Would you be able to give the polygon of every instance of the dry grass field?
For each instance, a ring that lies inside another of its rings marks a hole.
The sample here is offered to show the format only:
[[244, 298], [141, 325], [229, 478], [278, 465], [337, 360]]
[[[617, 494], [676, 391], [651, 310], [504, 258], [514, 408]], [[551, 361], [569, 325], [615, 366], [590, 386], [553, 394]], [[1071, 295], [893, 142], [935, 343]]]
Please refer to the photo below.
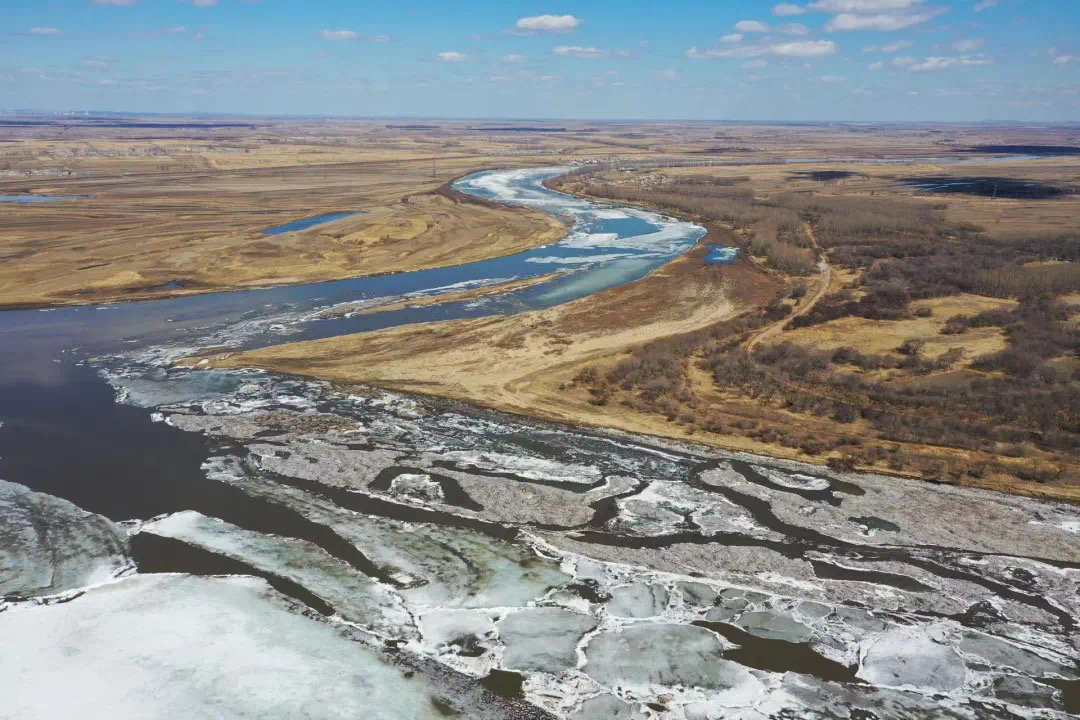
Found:
[[[538, 213], [464, 201], [440, 189], [453, 177], [487, 167], [576, 164], [580, 171], [554, 184], [561, 190], [663, 210], [707, 224], [710, 233], [694, 250], [641, 280], [564, 305], [514, 316], [429, 323], [210, 358], [214, 366], [247, 366], [442, 395], [520, 413], [694, 440], [767, 454], [1043, 496], [1080, 499], [1080, 385], [1075, 334], [1080, 320], [1080, 154], [1028, 158], [1038, 145], [1080, 147], [1080, 130], [1065, 127], [955, 126], [769, 126], [692, 123], [544, 123], [544, 131], [479, 123], [265, 122], [238, 127], [187, 126], [169, 129], [36, 126], [17, 130], [0, 148], [0, 194], [37, 193], [93, 196], [59, 203], [0, 207], [0, 302], [9, 306], [87, 302], [330, 279], [454, 264], [550, 243], [564, 232], [561, 222]], [[313, 215], [351, 210], [365, 213], [300, 232], [266, 236], [261, 229]], [[740, 259], [730, 266], [708, 266], [702, 259], [708, 242], [740, 246]], [[431, 301], [405, 298], [390, 308]]]

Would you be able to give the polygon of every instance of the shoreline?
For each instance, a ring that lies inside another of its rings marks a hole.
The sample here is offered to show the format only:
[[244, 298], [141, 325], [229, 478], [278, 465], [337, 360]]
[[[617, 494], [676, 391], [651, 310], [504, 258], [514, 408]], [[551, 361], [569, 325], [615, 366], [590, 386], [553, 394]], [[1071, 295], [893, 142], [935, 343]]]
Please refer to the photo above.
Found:
[[[435, 321], [314, 341], [280, 345], [244, 353], [207, 358], [218, 367], [253, 367], [280, 373], [454, 400], [499, 412], [568, 425], [628, 432], [822, 467], [827, 464], [830, 453], [808, 454], [779, 443], [768, 443], [737, 433], [713, 434], [651, 412], [594, 402], [576, 386], [575, 376], [590, 365], [611, 366], [636, 346], [706, 328], [717, 321], [730, 319], [764, 303], [782, 281], [777, 273], [763, 269], [743, 254], [731, 265], [722, 266], [730, 276], [767, 278], [773, 289], [745, 302], [754, 293], [734, 292], [740, 308], [731, 307], [725, 316], [691, 320], [694, 308], [681, 307], [682, 317], [670, 323], [642, 324], [642, 319], [662, 314], [679, 303], [683, 284], [695, 276], [689, 266], [700, 261], [708, 244], [734, 245], [731, 228], [705, 222], [706, 233], [690, 251], [651, 272], [647, 277], [556, 307], [499, 320]], [[856, 471], [884, 474], [888, 476], [1067, 502], [1080, 502], [1075, 488], [1046, 486], [1014, 477], [979, 482], [930, 480], [915, 471], [886, 471], [876, 466], [859, 466]], [[920, 443], [918, 449], [946, 462], [963, 456], [962, 450]], [[632, 306], [640, 294], [654, 294], [653, 303], [609, 321], [627, 301]], [[355, 356], [372, 360], [362, 366], [349, 360]], [[521, 353], [513, 349], [538, 334]], [[679, 213], [661, 213], [671, 217], [687, 218]], [[691, 305], [709, 305], [697, 297]]]
[[[497, 212], [508, 218], [544, 220], [531, 232], [523, 234], [508, 247], [501, 247], [499, 242], [491, 243], [493, 252], [474, 251], [471, 256], [466, 245], [465, 258], [451, 262], [425, 262], [422, 258], [412, 264], [397, 268], [356, 273], [335, 272], [332, 264], [326, 265], [323, 273], [317, 272], [308, 277], [280, 278], [267, 277], [265, 281], [254, 280], [249, 284], [238, 282], [220, 284], [183, 276], [192, 272], [183, 270], [172, 273], [181, 277], [166, 280], [156, 278], [145, 285], [111, 290], [104, 286], [99, 290], [89, 288], [78, 295], [46, 300], [29, 299], [0, 302], [0, 312], [44, 310], [175, 299], [187, 297], [318, 284], [394, 275], [417, 271], [449, 268], [512, 255], [559, 241], [566, 236], [565, 223], [556, 215], [518, 206], [501, 204], [453, 190], [453, 183], [471, 174], [493, 169], [485, 166], [458, 173], [434, 189], [404, 195], [388, 206], [410, 203], [413, 198], [435, 198], [454, 205], [473, 206], [488, 213]], [[244, 242], [234, 246], [240, 248], [260, 240], [257, 232], [245, 237]], [[157, 291], [152, 288], [177, 282], [180, 286]], [[317, 214], [334, 209], [312, 207], [310, 213]], [[301, 258], [304, 247], [294, 249], [295, 260]], [[317, 231], [322, 225], [295, 232], [306, 233]], [[162, 270], [142, 269], [164, 275], [170, 273]], [[289, 268], [289, 262], [281, 262], [277, 266]], [[8, 295], [32, 294], [13, 291]]]

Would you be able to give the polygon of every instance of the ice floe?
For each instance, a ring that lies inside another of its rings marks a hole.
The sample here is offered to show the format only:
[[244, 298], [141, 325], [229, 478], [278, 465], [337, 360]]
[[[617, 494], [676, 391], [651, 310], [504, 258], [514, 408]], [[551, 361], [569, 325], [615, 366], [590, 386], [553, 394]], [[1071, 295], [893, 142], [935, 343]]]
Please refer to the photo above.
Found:
[[0, 598], [46, 596], [106, 582], [131, 571], [133, 567], [128, 555], [127, 533], [108, 519], [85, 511], [65, 500], [33, 491], [21, 485], [0, 480]]

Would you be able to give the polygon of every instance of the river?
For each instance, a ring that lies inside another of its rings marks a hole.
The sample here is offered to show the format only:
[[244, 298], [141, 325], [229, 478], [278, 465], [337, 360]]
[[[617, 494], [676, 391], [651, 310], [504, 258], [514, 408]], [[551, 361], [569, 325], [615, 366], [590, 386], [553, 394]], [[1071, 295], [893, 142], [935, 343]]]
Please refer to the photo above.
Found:
[[[551, 247], [450, 268], [334, 282], [101, 306], [0, 313], [0, 636], [0, 717], [282, 717], [302, 707], [310, 717], [761, 718], [832, 714], [839, 717], [1062, 717], [1077, 710], [1080, 514], [1071, 506], [870, 475], [835, 476], [816, 468], [653, 439], [529, 421], [463, 405], [256, 372], [177, 369], [174, 360], [201, 347], [249, 348], [423, 321], [526, 311], [568, 301], [639, 278], [690, 248], [705, 230], [656, 213], [596, 203], [551, 191], [541, 184], [563, 168], [477, 173], [455, 184], [462, 192], [557, 213], [567, 221], [568, 237]], [[359, 315], [388, 301], [552, 274], [555, 278], [503, 296]]]

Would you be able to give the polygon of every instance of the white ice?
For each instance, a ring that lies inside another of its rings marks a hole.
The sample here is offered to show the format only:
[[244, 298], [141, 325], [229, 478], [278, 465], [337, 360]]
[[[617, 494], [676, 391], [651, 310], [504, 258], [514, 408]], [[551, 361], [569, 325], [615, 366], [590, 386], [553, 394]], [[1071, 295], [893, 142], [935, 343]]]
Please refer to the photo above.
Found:
[[420, 677], [409, 679], [370, 649], [343, 636], [338, 629], [295, 613], [264, 581], [250, 577], [208, 578], [178, 575], [149, 575], [134, 577], [92, 590], [72, 602], [0, 612], [0, 634], [5, 645], [0, 657], [0, 716], [25, 720], [137, 718], [151, 720], [305, 717], [310, 719], [427, 720], [440, 715]]
[[193, 511], [184, 511], [144, 525], [140, 531], [178, 540], [245, 563], [256, 569], [296, 582], [334, 607], [343, 617], [383, 635], [398, 636], [412, 634], [411, 619], [398, 597], [351, 566], [310, 542], [251, 531]]
[[570, 463], [562, 463], [539, 457], [530, 457], [494, 452], [450, 451], [437, 456], [442, 459], [451, 461], [464, 466], [472, 466], [485, 471], [494, 472], [511, 473], [530, 479], [573, 483], [590, 484], [601, 480], [601, 472], [597, 467]]
[[133, 565], [127, 555], [127, 536], [125, 531], [104, 517], [84, 511], [68, 501], [45, 494], [34, 492], [25, 486], [0, 480], [0, 597], [8, 595], [22, 597], [54, 594], [107, 581], [131, 570]]
[[583, 636], [597, 626], [598, 622], [594, 617], [559, 608], [540, 607], [522, 609], [510, 614], [499, 623], [499, 636], [505, 647], [501, 666], [512, 670], [556, 673], [576, 667], [577, 663], [576, 647]]
[[876, 685], [893, 686], [910, 686], [928, 690], [947, 691], [959, 689], [965, 682], [966, 670], [959, 654], [943, 640], [944, 628], [940, 626], [925, 627], [900, 627], [891, 629], [874, 640], [865, 651], [858, 676]]

